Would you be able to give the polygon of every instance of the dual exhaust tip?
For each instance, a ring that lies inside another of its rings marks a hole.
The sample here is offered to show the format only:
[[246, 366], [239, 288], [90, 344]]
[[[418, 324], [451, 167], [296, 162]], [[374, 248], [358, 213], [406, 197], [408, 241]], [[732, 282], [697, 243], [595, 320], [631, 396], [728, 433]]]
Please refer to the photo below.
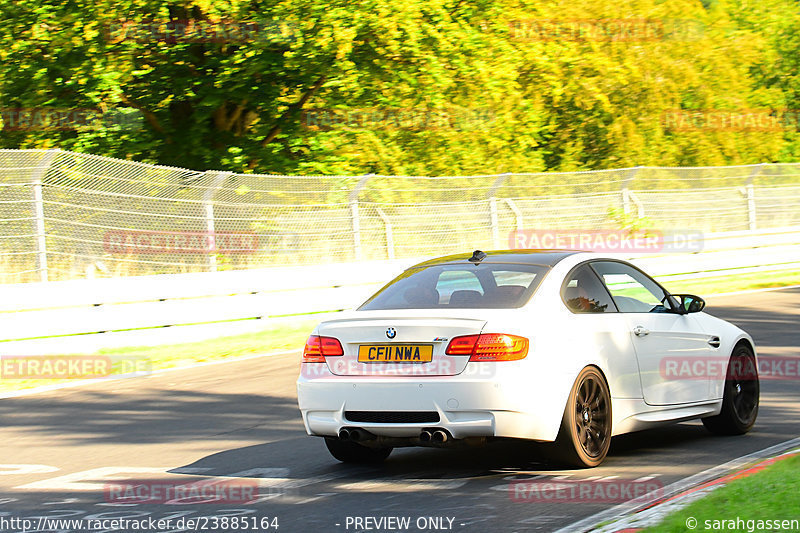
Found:
[[445, 443], [449, 438], [449, 435], [446, 430], [440, 429], [436, 429], [432, 430], [424, 430], [420, 433], [419, 440], [422, 442]]
[[375, 438], [375, 436], [368, 432], [364, 430], [356, 428], [342, 428], [339, 432], [338, 436], [342, 440], [348, 440], [356, 442], [361, 441], [369, 440]]
[[[362, 429], [356, 428], [341, 428], [338, 434], [339, 439], [346, 441], [351, 441], [356, 442], [370, 440], [376, 438], [374, 435]], [[430, 430], [422, 430], [418, 438], [422, 442], [442, 443], [447, 442], [450, 437], [449, 433], [443, 429], [434, 429]]]

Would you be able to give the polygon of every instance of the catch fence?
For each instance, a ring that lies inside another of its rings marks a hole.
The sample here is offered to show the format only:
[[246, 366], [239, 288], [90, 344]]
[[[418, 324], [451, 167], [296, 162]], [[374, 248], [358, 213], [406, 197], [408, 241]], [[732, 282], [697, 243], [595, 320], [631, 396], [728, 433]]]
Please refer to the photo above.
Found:
[[0, 283], [7, 283], [196, 272], [406, 258], [509, 247], [509, 235], [516, 230], [620, 229], [633, 228], [719, 232], [800, 226], [800, 164], [763, 164], [739, 166], [684, 168], [646, 167], [579, 172], [515, 173], [496, 175], [442, 177], [356, 176], [283, 176], [188, 170], [56, 150], [0, 150]]

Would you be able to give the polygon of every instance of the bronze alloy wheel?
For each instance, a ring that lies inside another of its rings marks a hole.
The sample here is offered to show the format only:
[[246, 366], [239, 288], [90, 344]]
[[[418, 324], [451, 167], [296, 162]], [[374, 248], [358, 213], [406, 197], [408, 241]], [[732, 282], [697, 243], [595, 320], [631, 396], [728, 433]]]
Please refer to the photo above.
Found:
[[571, 465], [579, 467], [593, 467], [599, 465], [605, 458], [610, 445], [611, 435], [611, 401], [608, 387], [602, 374], [595, 367], [587, 367], [578, 376], [570, 394], [557, 441], [557, 458]]

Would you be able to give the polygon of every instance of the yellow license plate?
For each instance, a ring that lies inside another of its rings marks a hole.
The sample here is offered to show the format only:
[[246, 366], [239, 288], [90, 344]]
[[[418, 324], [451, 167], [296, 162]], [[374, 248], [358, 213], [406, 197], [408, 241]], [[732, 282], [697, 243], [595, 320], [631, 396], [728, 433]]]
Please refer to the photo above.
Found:
[[363, 345], [359, 347], [358, 361], [366, 363], [424, 363], [432, 361], [433, 345], [408, 345]]

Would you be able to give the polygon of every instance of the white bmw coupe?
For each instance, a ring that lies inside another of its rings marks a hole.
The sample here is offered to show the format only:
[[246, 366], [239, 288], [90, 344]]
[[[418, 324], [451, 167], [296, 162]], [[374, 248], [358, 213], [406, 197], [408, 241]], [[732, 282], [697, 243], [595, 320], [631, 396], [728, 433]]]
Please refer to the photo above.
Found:
[[552, 442], [558, 460], [579, 467], [593, 467], [603, 462], [613, 436], [666, 423], [700, 418], [709, 431], [722, 434], [744, 434], [753, 426], [758, 412], [759, 392], [755, 346], [750, 336], [734, 325], [701, 312], [706, 302], [694, 295], [670, 293], [642, 271], [627, 262], [591, 253], [557, 250], [517, 250], [447, 256], [412, 266], [369, 298], [360, 308], [319, 324], [306, 342], [297, 386], [299, 406], [308, 435], [324, 437], [331, 455], [343, 462], [377, 462], [386, 459], [394, 447], [475, 445], [497, 437]]

